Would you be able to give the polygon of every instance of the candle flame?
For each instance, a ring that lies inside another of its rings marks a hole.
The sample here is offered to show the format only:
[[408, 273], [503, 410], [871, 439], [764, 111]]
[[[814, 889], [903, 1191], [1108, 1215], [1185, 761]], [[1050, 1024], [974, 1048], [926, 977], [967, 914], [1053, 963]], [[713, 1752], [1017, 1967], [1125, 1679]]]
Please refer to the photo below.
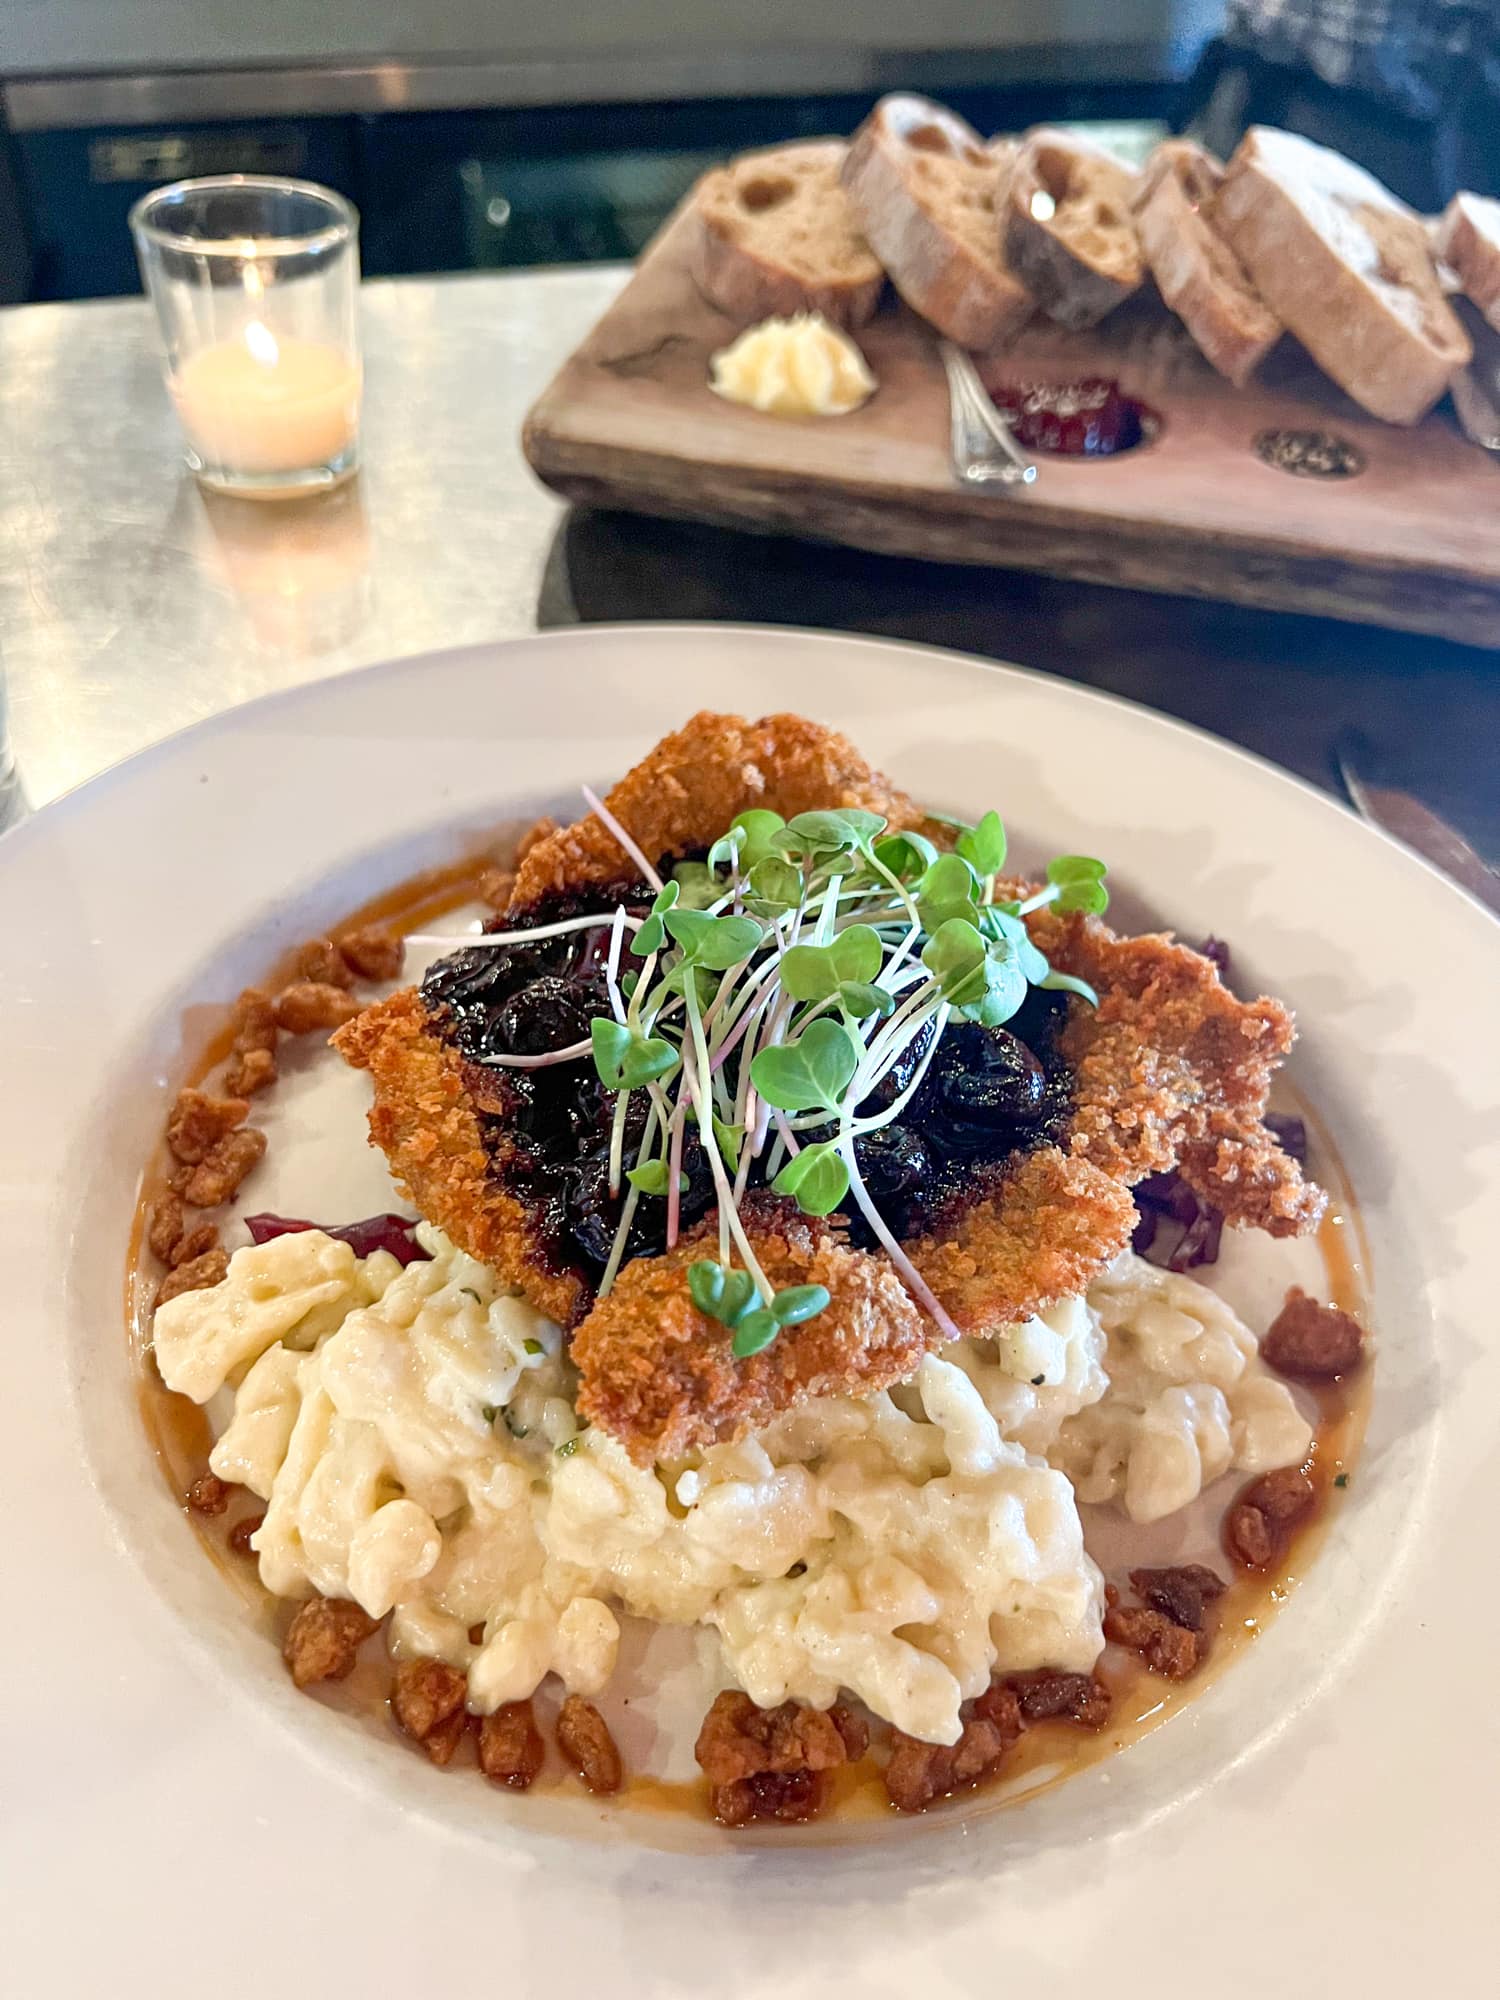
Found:
[[279, 346], [275, 337], [265, 325], [258, 321], [250, 321], [245, 328], [244, 337], [246, 346], [254, 359], [268, 368], [276, 365], [279, 359]]

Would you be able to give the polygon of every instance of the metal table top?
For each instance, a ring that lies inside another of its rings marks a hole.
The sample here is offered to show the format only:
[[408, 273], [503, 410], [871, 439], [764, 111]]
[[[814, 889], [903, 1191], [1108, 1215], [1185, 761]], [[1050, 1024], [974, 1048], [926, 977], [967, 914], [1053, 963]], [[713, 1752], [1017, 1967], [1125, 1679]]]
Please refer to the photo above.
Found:
[[0, 653], [8, 677], [13, 747], [27, 800], [35, 806], [166, 733], [263, 692], [388, 657], [530, 630], [560, 506], [536, 481], [520, 456], [519, 431], [526, 408], [624, 280], [618, 268], [367, 284], [362, 301], [366, 374], [363, 472], [343, 492], [306, 503], [260, 505], [205, 496], [182, 464], [176, 419], [161, 378], [154, 320], [141, 300], [28, 307], [0, 314]]

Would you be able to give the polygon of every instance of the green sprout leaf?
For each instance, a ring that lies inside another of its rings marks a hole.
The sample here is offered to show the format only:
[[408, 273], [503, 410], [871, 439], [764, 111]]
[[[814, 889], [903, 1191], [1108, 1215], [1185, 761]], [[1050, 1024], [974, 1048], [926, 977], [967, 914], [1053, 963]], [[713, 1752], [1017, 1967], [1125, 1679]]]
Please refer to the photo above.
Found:
[[728, 1123], [714, 1116], [712, 1120], [712, 1128], [719, 1152], [730, 1172], [734, 1173], [738, 1171], [740, 1150], [745, 1134], [745, 1125], [738, 1123]]
[[980, 928], [988, 938], [1005, 938], [1014, 946], [1025, 977], [1030, 984], [1042, 985], [1050, 972], [1048, 961], [1032, 941], [1023, 919], [1003, 908], [992, 905], [982, 910]]
[[635, 1089], [666, 1075], [675, 1068], [679, 1060], [679, 1051], [666, 1039], [640, 1036], [629, 1027], [610, 1018], [596, 1018], [589, 1024], [595, 1067], [601, 1081], [611, 1091]]
[[[716, 877], [719, 871], [728, 869], [737, 858], [744, 845], [744, 832], [732, 825], [728, 832], [715, 841], [708, 851], [706, 866], [710, 875]], [[681, 875], [680, 866], [672, 872]]]
[[775, 851], [808, 860], [823, 859], [866, 846], [885, 829], [887, 822], [882, 816], [850, 808], [806, 812], [795, 816], [776, 836]]
[[754, 1282], [747, 1271], [727, 1268], [713, 1260], [699, 1259], [688, 1268], [689, 1295], [699, 1310], [725, 1325], [735, 1325], [752, 1306], [756, 1296]]
[[759, 1050], [751, 1063], [751, 1079], [762, 1099], [785, 1112], [819, 1109], [835, 1112], [856, 1068], [862, 1050], [847, 1026], [828, 1017], [813, 1021], [797, 1041]]
[[1025, 998], [1027, 983], [1015, 945], [1006, 937], [986, 939], [971, 921], [952, 919], [944, 923], [922, 952], [923, 962], [938, 980], [944, 999], [964, 1017], [985, 1026], [999, 1026], [1016, 1012]]
[[780, 969], [780, 981], [784, 990], [798, 1001], [811, 1002], [830, 997], [838, 990], [839, 977], [830, 948], [810, 945], [799, 945], [791, 948], [783, 956]]
[[1050, 967], [1045, 977], [1037, 983], [1047, 990], [1065, 991], [1081, 997], [1091, 1006], [1098, 1007], [1098, 994], [1090, 984], [1079, 978]]
[[732, 1354], [742, 1360], [761, 1351], [775, 1339], [781, 1328], [770, 1310], [761, 1308], [747, 1314], [736, 1326], [732, 1342]]
[[992, 810], [985, 813], [976, 826], [961, 833], [955, 843], [955, 853], [971, 864], [981, 879], [987, 879], [995, 875], [1002, 866], [1006, 857], [1007, 843], [1004, 827], [997, 812]]
[[841, 1007], [852, 1019], [864, 1019], [876, 1014], [888, 1017], [895, 1009], [895, 997], [879, 985], [863, 982], [845, 981], [840, 983], [837, 996]]
[[767, 810], [752, 809], [737, 815], [731, 824], [730, 833], [743, 836], [738, 851], [741, 872], [747, 873], [773, 854], [773, 842], [785, 823], [781, 815]]
[[622, 1069], [623, 1063], [633, 1044], [634, 1037], [630, 1028], [609, 1016], [591, 1020], [590, 1031], [594, 1062], [600, 1079], [608, 1089], [618, 1090], [624, 1087]]
[[715, 874], [710, 860], [709, 864], [694, 861], [679, 863], [673, 870], [673, 880], [679, 891], [678, 908], [687, 911], [703, 911], [721, 898], [725, 891], [725, 886]]
[[[876, 977], [884, 961], [884, 950], [877, 932], [870, 926], [856, 924], [834, 938], [827, 946], [797, 945], [785, 952], [781, 965], [782, 987], [799, 1001], [818, 1001], [838, 994], [842, 985], [866, 986]], [[865, 1013], [875, 1010], [866, 1006]]]
[[908, 831], [887, 836], [873, 843], [872, 854], [882, 865], [905, 884], [919, 880], [938, 858], [938, 850], [931, 841], [919, 833]]
[[980, 885], [974, 870], [968, 861], [956, 854], [944, 854], [936, 860], [923, 877], [918, 890], [918, 910], [925, 929], [933, 936], [946, 922], [967, 917], [972, 920], [976, 913]]
[[[670, 1169], [666, 1159], [655, 1158], [627, 1170], [625, 1178], [641, 1192], [650, 1196], [663, 1197], [667, 1194], [670, 1183]], [[679, 1192], [685, 1192], [688, 1186], [688, 1177], [679, 1171], [678, 1180]]]
[[884, 950], [878, 933], [871, 926], [860, 924], [851, 926], [838, 934], [827, 947], [840, 980], [863, 983], [873, 981], [877, 976], [884, 962]]
[[1059, 893], [1054, 900], [1054, 906], [1060, 913], [1077, 912], [1100, 915], [1108, 908], [1109, 896], [1104, 884], [1105, 864], [1094, 857], [1072, 855], [1055, 858], [1047, 868], [1047, 880]]
[[830, 1293], [821, 1285], [804, 1285], [782, 1289], [773, 1299], [770, 1310], [778, 1325], [784, 1328], [803, 1323], [827, 1308], [831, 1302]]
[[716, 997], [720, 984], [719, 973], [708, 970], [690, 958], [677, 960], [662, 977], [660, 985], [668, 991], [686, 995], [691, 987], [701, 1011], [706, 1010]]
[[1006, 942], [998, 941], [988, 945], [983, 972], [983, 990], [954, 1003], [957, 1010], [963, 1017], [987, 1027], [1000, 1026], [1018, 1011], [1026, 997], [1027, 981], [1015, 952]]
[[772, 856], [757, 861], [749, 872], [749, 893], [747, 900], [749, 907], [759, 915], [775, 917], [797, 906], [802, 897], [803, 879], [800, 870], [783, 858]]
[[848, 1167], [831, 1140], [805, 1147], [783, 1166], [773, 1182], [774, 1192], [795, 1199], [802, 1212], [821, 1216], [832, 1212], [847, 1195], [850, 1183]]
[[1094, 857], [1075, 855], [1055, 857], [1046, 870], [1048, 882], [1060, 885], [1086, 880], [1101, 880], [1106, 873], [1106, 864]]
[[764, 927], [753, 918], [744, 916], [712, 916], [700, 911], [674, 909], [665, 916], [666, 929], [683, 951], [685, 961], [708, 970], [724, 971], [750, 957], [764, 938]]
[[943, 922], [929, 939], [921, 954], [923, 963], [939, 982], [944, 998], [953, 1000], [964, 982], [981, 970], [987, 951], [986, 941], [974, 923], [966, 918], [952, 918]]
[[737, 1358], [747, 1358], [768, 1346], [780, 1330], [803, 1323], [827, 1308], [831, 1301], [829, 1291], [821, 1285], [805, 1285], [788, 1288], [776, 1294], [769, 1308], [759, 1306], [743, 1315], [736, 1327], [731, 1349]]
[[653, 902], [650, 913], [633, 938], [630, 949], [633, 954], [643, 958], [661, 949], [664, 939], [663, 919], [666, 912], [675, 906], [681, 893], [679, 883], [669, 880], [658, 893]]

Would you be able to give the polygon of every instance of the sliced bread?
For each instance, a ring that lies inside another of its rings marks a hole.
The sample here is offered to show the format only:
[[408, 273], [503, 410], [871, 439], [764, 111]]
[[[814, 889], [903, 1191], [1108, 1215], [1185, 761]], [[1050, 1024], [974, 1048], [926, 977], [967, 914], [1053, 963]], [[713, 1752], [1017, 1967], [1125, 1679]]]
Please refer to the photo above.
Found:
[[1500, 201], [1464, 192], [1455, 196], [1433, 231], [1433, 250], [1456, 272], [1461, 288], [1493, 328], [1500, 330]]
[[1145, 267], [1129, 208], [1138, 177], [1114, 157], [1076, 135], [1044, 127], [1033, 131], [1022, 141], [1010, 178], [1004, 213], [1004, 245], [1010, 265], [1042, 310], [1058, 323], [1073, 329], [1089, 328], [1140, 286]]
[[1328, 148], [1275, 128], [1251, 127], [1232, 156], [1213, 204], [1212, 219], [1233, 248], [1266, 303], [1331, 378], [1368, 411], [1389, 423], [1415, 424], [1441, 396], [1454, 373], [1470, 359], [1470, 342], [1443, 296], [1421, 220], [1372, 176]]
[[998, 212], [1014, 151], [1006, 144], [989, 149], [967, 123], [936, 103], [899, 93], [882, 99], [855, 135], [844, 166], [843, 183], [859, 227], [908, 305], [959, 346], [977, 350], [993, 349], [1011, 337], [1031, 314], [1031, 300], [1008, 266], [1001, 249]]
[[1178, 315], [1209, 362], [1236, 386], [1242, 386], [1280, 336], [1281, 325], [1259, 297], [1237, 257], [1212, 226], [1208, 212], [1223, 176], [1222, 164], [1190, 140], [1172, 140], [1157, 147], [1148, 160], [1133, 196], [1132, 211], [1142, 251], [1165, 303]]
[[859, 234], [839, 181], [847, 149], [843, 141], [812, 141], [750, 153], [702, 178], [693, 196], [692, 268], [697, 285], [711, 303], [737, 323], [750, 324], [768, 317], [814, 312], [843, 327], [859, 327], [874, 313], [885, 281], [879, 261]]

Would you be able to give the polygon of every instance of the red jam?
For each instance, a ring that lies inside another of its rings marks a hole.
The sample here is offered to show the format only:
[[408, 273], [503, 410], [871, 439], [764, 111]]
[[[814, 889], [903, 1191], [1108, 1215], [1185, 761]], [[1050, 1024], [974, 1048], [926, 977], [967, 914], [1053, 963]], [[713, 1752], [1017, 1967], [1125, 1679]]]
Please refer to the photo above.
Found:
[[1130, 450], [1154, 437], [1160, 421], [1151, 409], [1124, 393], [1117, 381], [1091, 376], [1067, 383], [987, 384], [996, 407], [1006, 419], [1019, 443], [1031, 451], [1057, 456], [1106, 457]]

